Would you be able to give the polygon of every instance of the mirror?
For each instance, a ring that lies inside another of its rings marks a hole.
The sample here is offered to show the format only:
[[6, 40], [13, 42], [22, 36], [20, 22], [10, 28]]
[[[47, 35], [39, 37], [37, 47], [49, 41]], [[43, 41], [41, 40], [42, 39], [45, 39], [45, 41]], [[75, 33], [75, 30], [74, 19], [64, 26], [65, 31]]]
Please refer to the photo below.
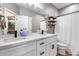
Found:
[[40, 21], [40, 30], [48, 31], [47, 30], [46, 25], [46, 21], [44, 20], [42, 21]]

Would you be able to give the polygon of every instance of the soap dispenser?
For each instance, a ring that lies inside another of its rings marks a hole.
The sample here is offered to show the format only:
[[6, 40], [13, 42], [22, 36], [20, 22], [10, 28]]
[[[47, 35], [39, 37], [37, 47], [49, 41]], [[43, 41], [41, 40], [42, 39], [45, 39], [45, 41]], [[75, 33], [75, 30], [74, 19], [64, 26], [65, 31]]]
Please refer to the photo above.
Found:
[[41, 30], [41, 34], [43, 35], [44, 34], [44, 30]]

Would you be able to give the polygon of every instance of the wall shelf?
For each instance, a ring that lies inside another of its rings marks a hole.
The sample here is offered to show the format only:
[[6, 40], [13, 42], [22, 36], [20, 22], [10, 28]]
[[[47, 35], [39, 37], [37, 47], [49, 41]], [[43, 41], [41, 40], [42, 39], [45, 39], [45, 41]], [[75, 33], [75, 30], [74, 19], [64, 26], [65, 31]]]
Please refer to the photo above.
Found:
[[52, 16], [48, 17], [48, 26], [51, 26], [49, 27], [54, 26], [56, 25], [56, 19], [55, 21], [56, 18]]
[[55, 23], [57, 22], [54, 20], [48, 20], [48, 22]]
[[55, 31], [55, 26], [57, 21], [55, 20], [56, 18], [52, 16], [50, 16], [49, 18], [48, 16], [47, 24], [48, 28], [48, 32], [51, 33], [53, 33], [54, 35]]

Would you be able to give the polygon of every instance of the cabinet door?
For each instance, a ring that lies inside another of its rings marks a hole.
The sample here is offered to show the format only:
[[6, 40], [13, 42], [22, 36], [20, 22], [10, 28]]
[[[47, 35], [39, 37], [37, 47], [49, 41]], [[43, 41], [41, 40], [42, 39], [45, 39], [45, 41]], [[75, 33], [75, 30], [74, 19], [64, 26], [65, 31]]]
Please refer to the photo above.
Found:
[[30, 42], [28, 42], [25, 44], [19, 46], [8, 48], [9, 49], [0, 50], [0, 56], [19, 56], [23, 55], [28, 52], [34, 49], [36, 49], [36, 42], [34, 41]]
[[55, 36], [57, 35], [46, 38], [46, 55], [49, 56], [55, 56], [57, 53], [57, 44], [56, 46], [57, 42], [57, 36]]
[[36, 49], [29, 52], [24, 54], [23, 56], [36, 56], [36, 50]]
[[57, 45], [52, 43], [51, 43], [47, 45], [46, 51], [46, 55], [49, 56], [56, 56], [57, 54]]

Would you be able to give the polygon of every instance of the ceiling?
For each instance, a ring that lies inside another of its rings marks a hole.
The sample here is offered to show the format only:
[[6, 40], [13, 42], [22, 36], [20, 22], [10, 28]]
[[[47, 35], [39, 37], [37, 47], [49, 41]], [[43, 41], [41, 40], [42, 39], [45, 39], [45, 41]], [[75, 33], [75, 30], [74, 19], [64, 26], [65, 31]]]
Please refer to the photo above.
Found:
[[[45, 11], [42, 9], [38, 7], [40, 6], [36, 4], [32, 5], [34, 4], [24, 3], [19, 3], [21, 4], [16, 3], [16, 5], [24, 7], [30, 10], [40, 14], [45, 15]], [[58, 10], [67, 6], [73, 3], [48, 3], [51, 5], [55, 6]], [[36, 5], [36, 6], [35, 7], [35, 5]]]
[[52, 5], [53, 5], [58, 9], [60, 9], [65, 7], [73, 3], [52, 3]]
[[45, 10], [43, 10], [43, 9], [39, 7], [40, 6], [36, 4], [24, 3], [17, 3], [15, 4], [21, 7], [27, 8], [27, 9], [39, 14], [44, 15], [46, 15]]

